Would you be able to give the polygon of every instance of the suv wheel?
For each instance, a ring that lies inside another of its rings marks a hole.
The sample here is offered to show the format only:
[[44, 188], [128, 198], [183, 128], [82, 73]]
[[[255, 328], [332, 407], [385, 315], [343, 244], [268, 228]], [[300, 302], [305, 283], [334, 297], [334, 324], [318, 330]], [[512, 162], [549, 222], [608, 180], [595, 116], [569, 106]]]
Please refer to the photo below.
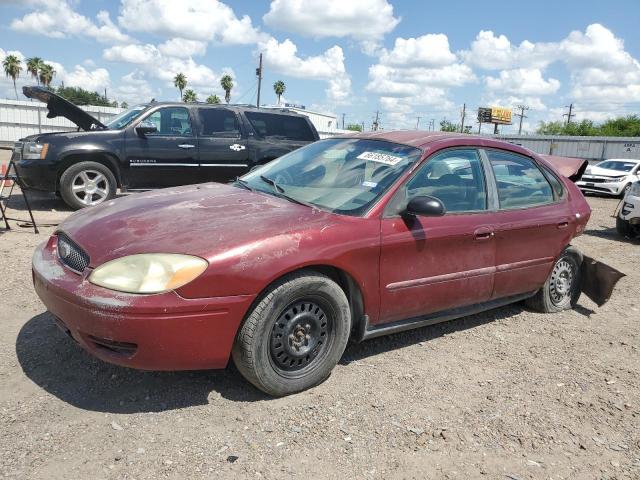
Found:
[[97, 205], [115, 197], [116, 191], [116, 180], [110, 169], [100, 163], [87, 161], [78, 163], [71, 166], [64, 171], [60, 178], [60, 193], [65, 203], [75, 210], [91, 206]]
[[269, 290], [250, 313], [239, 330], [232, 351], [234, 363], [243, 376], [256, 387], [270, 395], [281, 396], [298, 392], [319, 384], [327, 378], [345, 350], [351, 329], [351, 319], [348, 301], [344, 292], [337, 284], [324, 275], [311, 271], [304, 271], [286, 276]]
[[577, 256], [566, 250], [565, 250], [555, 264], [550, 274], [542, 288], [532, 297], [526, 300], [526, 305], [535, 310], [545, 313], [553, 313], [572, 308], [576, 305], [581, 293], [580, 280], [580, 265]]
[[629, 237], [631, 234], [631, 226], [629, 222], [629, 221], [619, 218], [621, 217], [616, 217], [616, 229], [618, 233], [619, 234], [624, 237]]

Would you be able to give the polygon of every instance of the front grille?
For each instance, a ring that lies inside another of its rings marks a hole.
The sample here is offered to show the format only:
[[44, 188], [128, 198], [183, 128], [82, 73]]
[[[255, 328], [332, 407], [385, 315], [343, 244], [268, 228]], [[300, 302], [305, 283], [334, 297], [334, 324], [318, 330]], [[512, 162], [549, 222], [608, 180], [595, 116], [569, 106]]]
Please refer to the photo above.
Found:
[[62, 263], [71, 269], [79, 273], [83, 272], [85, 268], [89, 265], [90, 259], [87, 253], [82, 250], [79, 246], [63, 233], [58, 233], [57, 250], [58, 257]]
[[603, 183], [610, 180], [607, 180], [603, 178], [593, 178], [584, 176], [583, 175], [582, 180], [588, 183]]

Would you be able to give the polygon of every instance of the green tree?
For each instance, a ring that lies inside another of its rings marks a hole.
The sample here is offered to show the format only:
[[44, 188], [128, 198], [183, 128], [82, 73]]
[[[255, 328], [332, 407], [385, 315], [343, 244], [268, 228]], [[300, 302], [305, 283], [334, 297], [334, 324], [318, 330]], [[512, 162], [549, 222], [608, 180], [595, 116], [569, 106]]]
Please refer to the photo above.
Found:
[[113, 104], [97, 92], [93, 92], [77, 87], [68, 87], [60, 86], [56, 91], [57, 94], [76, 105], [85, 105], [108, 106], [113, 106]]
[[359, 124], [349, 124], [346, 126], [346, 130], [361, 132], [362, 132], [362, 126]]
[[543, 135], [574, 136], [640, 136], [640, 117], [637, 115], [629, 115], [625, 117], [620, 117], [608, 120], [597, 126], [593, 121], [586, 119], [576, 122], [567, 123], [558, 121], [546, 122], [541, 122], [536, 132]]
[[220, 98], [216, 95], [209, 95], [206, 100], [206, 103], [211, 104], [220, 104], [221, 102]]
[[183, 97], [183, 90], [186, 88], [187, 84], [187, 80], [186, 76], [182, 73], [178, 73], [174, 78], [174, 85], [179, 91], [181, 100]]
[[121, 105], [120, 105], [122, 109], [128, 109], [129, 107], [128, 108], [128, 103], [126, 102], [122, 102]]
[[186, 89], [183, 96], [183, 101], [186, 102], [196, 102], [197, 100], [197, 95], [195, 91], [191, 89]]
[[226, 74], [224, 75], [223, 75], [220, 81], [221, 86], [225, 92], [225, 100], [227, 104], [230, 102], [231, 96], [231, 91], [234, 85], [233, 84], [233, 80], [231, 76], [227, 74]]
[[38, 85], [40, 84], [39, 77], [39, 72], [40, 68], [43, 63], [42, 59], [38, 57], [31, 57], [26, 60], [27, 72], [36, 80]]
[[2, 63], [4, 71], [6, 76], [12, 79], [13, 82], [16, 99], [18, 101], [18, 97], [16, 84], [16, 80], [22, 70], [21, 60], [16, 56], [11, 54], [6, 56]]
[[275, 82], [273, 86], [275, 94], [277, 95], [277, 103], [279, 106], [281, 99], [281, 97], [284, 93], [286, 89], [286, 85], [285, 84], [282, 80], [279, 80]]
[[56, 72], [51, 64], [41, 63], [39, 70], [39, 76], [40, 84], [48, 88], [49, 88], [54, 76], [55, 76]]
[[455, 124], [445, 119], [440, 122], [440, 130], [444, 132], [459, 132], [460, 130], [460, 126], [459, 124]]

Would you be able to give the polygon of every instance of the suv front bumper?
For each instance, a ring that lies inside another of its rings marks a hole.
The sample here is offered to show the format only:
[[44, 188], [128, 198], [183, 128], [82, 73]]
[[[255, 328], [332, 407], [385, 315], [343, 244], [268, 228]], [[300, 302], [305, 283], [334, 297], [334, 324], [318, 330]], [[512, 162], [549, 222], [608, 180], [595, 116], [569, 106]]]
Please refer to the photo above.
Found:
[[623, 201], [622, 206], [619, 213], [619, 217], [623, 220], [628, 221], [631, 225], [640, 226], [640, 196], [630, 195], [632, 194], [627, 194]]

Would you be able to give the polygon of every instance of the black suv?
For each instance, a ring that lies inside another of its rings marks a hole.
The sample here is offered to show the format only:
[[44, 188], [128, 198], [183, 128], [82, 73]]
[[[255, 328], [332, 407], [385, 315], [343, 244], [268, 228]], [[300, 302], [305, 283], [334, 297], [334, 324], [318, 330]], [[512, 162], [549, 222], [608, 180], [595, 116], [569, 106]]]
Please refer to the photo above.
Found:
[[114, 196], [118, 187], [122, 190], [158, 188], [211, 181], [226, 182], [253, 168], [318, 139], [318, 133], [306, 116], [284, 110], [266, 110], [248, 106], [153, 102], [136, 106], [122, 113], [105, 125], [83, 110], [50, 91], [40, 87], [23, 87], [23, 94], [47, 104], [49, 118], [64, 116], [78, 126], [78, 132], [62, 132], [33, 135], [16, 142], [12, 157], [27, 188], [58, 193], [69, 206], [76, 209], [101, 203]]

